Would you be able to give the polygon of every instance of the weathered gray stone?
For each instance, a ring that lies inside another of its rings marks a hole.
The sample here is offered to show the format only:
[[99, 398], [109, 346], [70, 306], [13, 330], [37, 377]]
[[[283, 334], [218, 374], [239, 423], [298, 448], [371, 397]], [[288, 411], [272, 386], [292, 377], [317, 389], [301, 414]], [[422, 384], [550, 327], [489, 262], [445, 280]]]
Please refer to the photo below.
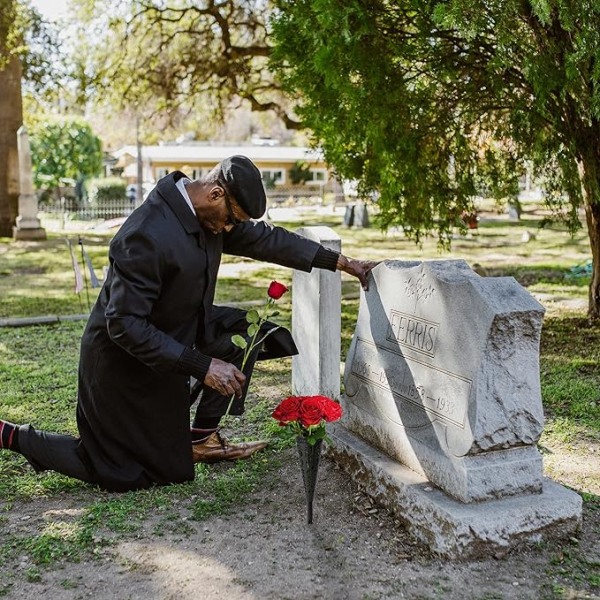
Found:
[[[405, 521], [408, 530], [437, 553], [454, 559], [487, 555], [528, 542], [566, 537], [581, 527], [582, 501], [578, 494], [542, 477], [542, 458], [535, 446], [543, 427], [538, 358], [543, 307], [511, 278], [481, 278], [462, 261], [403, 262], [390, 260], [374, 269], [368, 293], [363, 294], [355, 335], [346, 362], [343, 420], [328, 427], [331, 442], [326, 451], [367, 493]], [[329, 339], [326, 345], [319, 345], [318, 336], [326, 334], [328, 322], [339, 325], [339, 302], [322, 304], [318, 282], [305, 286], [294, 307], [295, 318], [304, 323], [298, 339], [306, 332], [312, 340], [305, 352], [322, 373], [323, 359], [313, 354], [334, 352], [339, 359], [339, 339]], [[295, 393], [321, 393], [320, 385], [315, 382]], [[334, 360], [329, 367], [334, 378], [338, 373]]]
[[[295, 395], [310, 395], [323, 394], [337, 399], [340, 394], [341, 282], [340, 273], [315, 268], [310, 274], [294, 270], [292, 289], [292, 331], [300, 354], [292, 357], [292, 390]], [[341, 241], [338, 235], [329, 227], [308, 227], [297, 230], [299, 234], [316, 241], [333, 250], [340, 251]]]
[[399, 463], [346, 430], [336, 423], [328, 429], [333, 443], [327, 446], [327, 452], [356, 482], [360, 483], [370, 496], [388, 508], [402, 520], [413, 535], [439, 554], [451, 558], [479, 557], [517, 546], [522, 543], [556, 539], [571, 535], [581, 527], [582, 500], [579, 495], [547, 479], [543, 480], [540, 493], [515, 496], [484, 502], [463, 503], [452, 498], [434, 486], [423, 476]]
[[367, 204], [361, 203], [355, 206], [354, 213], [354, 226], [358, 228], [369, 228], [370, 226]]
[[354, 221], [355, 205], [347, 205], [345, 209], [345, 212], [343, 220], [343, 225], [346, 227], [352, 227], [354, 223]]
[[16, 225], [13, 229], [13, 237], [17, 240], [41, 240], [46, 239], [46, 231], [42, 226], [37, 216], [38, 210], [38, 202], [34, 191], [32, 173], [32, 167], [30, 147], [28, 135], [24, 125], [17, 132], [18, 139], [19, 171], [20, 192], [18, 204], [19, 208], [19, 214], [16, 220]]
[[345, 426], [461, 501], [469, 502], [542, 491], [542, 459], [535, 445], [542, 431], [543, 419], [539, 379], [539, 341], [544, 308], [512, 278], [481, 278], [463, 261], [439, 261], [417, 262], [387, 261], [374, 269], [368, 293], [362, 295], [356, 330], [346, 363], [345, 380]]

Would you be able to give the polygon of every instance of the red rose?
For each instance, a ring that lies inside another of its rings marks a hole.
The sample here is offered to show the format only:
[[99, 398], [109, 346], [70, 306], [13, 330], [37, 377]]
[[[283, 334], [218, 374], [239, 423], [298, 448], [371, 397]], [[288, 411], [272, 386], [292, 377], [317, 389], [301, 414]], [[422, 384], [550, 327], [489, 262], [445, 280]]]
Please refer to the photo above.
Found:
[[303, 425], [307, 427], [311, 425], [316, 425], [320, 423], [324, 417], [323, 412], [323, 404], [320, 396], [311, 396], [304, 398], [300, 406], [300, 420]]
[[343, 412], [340, 404], [331, 399], [327, 397], [322, 397], [322, 408], [324, 417], [327, 422], [331, 422], [336, 421], [341, 418]]
[[280, 299], [284, 293], [288, 292], [288, 287], [276, 281], [272, 281], [268, 289], [268, 296], [273, 299], [276, 300]]
[[281, 425], [285, 425], [290, 422], [299, 420], [300, 416], [300, 410], [301, 398], [292, 396], [285, 399], [277, 406], [272, 415], [279, 423]]

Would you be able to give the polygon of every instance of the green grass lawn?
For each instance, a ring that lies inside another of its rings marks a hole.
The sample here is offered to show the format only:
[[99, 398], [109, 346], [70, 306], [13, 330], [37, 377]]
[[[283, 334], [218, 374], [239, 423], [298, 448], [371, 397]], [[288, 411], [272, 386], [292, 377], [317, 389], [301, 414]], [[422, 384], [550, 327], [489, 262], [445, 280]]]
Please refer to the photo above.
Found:
[[[3, 513], [16, 503], [55, 494], [82, 496], [83, 511], [71, 529], [38, 532], [27, 537], [0, 540], [0, 562], [7, 553], [26, 552], [40, 565], [66, 557], [76, 560], [91, 554], [109, 533], [127, 535], [150, 513], [170, 505], [174, 497], [189, 504], [193, 518], [202, 519], [212, 514], [227, 512], [267, 474], [277, 469], [281, 448], [290, 442], [281, 436], [269, 416], [277, 401], [289, 393], [290, 360], [261, 365], [253, 381], [253, 392], [248, 411], [235, 434], [242, 438], [267, 437], [274, 443], [256, 460], [215, 468], [197, 465], [197, 479], [189, 484], [120, 495], [90, 492], [90, 486], [54, 473], [35, 474], [18, 454], [0, 452], [0, 529]], [[307, 212], [305, 220], [285, 223], [291, 229], [312, 225], [329, 225], [340, 235], [344, 252], [351, 257], [375, 259], [439, 259], [460, 258], [484, 268], [492, 276], [512, 275], [532, 292], [563, 300], [586, 300], [588, 279], [572, 276], [572, 269], [589, 259], [589, 245], [584, 231], [572, 237], [560, 227], [538, 230], [542, 215], [532, 211], [516, 224], [494, 213], [483, 214], [476, 235], [456, 236], [451, 253], [441, 253], [434, 238], [417, 247], [396, 230], [384, 234], [374, 228], [359, 230], [342, 228], [342, 212], [322, 215]], [[16, 422], [29, 422], [39, 428], [68, 433], [76, 433], [75, 413], [78, 348], [84, 322], [62, 322], [50, 325], [0, 328], [0, 417]], [[541, 443], [576, 444], [585, 439], [600, 445], [600, 325], [587, 322], [584, 308], [566, 308], [564, 303], [550, 301], [543, 328], [540, 361], [542, 393], [548, 424]], [[0, 238], [0, 319], [83, 313], [88, 311], [87, 295], [75, 296], [71, 261], [64, 235], [52, 234], [46, 242], [15, 242]], [[272, 278], [290, 284], [292, 272], [276, 266], [254, 264], [239, 258], [223, 257], [223, 273], [217, 291], [217, 302], [246, 302], [262, 300]], [[343, 276], [342, 353], [347, 353], [358, 308], [358, 282]], [[109, 235], [85, 234], [83, 240], [99, 276], [106, 264]], [[291, 306], [288, 295], [280, 301], [278, 322], [289, 325]], [[600, 511], [598, 495], [583, 493], [588, 510]], [[521, 240], [524, 230], [536, 233], [536, 239], [526, 243]], [[78, 252], [77, 236], [69, 236]], [[98, 290], [89, 290], [91, 303]]]
[[[349, 229], [342, 226], [343, 212], [312, 212], [307, 210], [299, 220], [274, 223], [294, 230], [305, 226], [324, 225], [331, 227], [341, 238], [343, 251], [348, 256], [375, 260], [392, 259], [404, 260], [463, 259], [472, 265], [479, 264], [492, 276], [511, 275], [532, 291], [572, 298], [585, 298], [588, 281], [585, 277], [571, 277], [571, 270], [590, 258], [588, 235], [582, 230], [573, 237], [561, 226], [539, 229], [545, 213], [533, 210], [525, 213], [520, 221], [512, 222], [493, 212], [482, 213], [477, 232], [464, 235], [456, 235], [450, 252], [441, 251], [435, 238], [425, 239], [421, 247], [417, 246], [400, 232], [393, 230], [383, 233], [374, 227], [366, 229]], [[79, 259], [78, 233], [50, 234], [47, 242], [14, 242], [0, 237], [0, 319], [44, 315], [62, 315], [87, 312], [98, 291], [89, 289], [78, 296], [74, 292], [74, 278], [66, 238], [70, 240]], [[217, 293], [217, 302], [260, 300], [270, 279], [276, 276], [289, 283], [292, 274], [287, 270], [276, 266], [265, 265], [257, 269], [233, 271], [233, 275], [221, 277]], [[107, 250], [111, 235], [92, 232], [81, 232], [85, 248], [99, 277], [107, 263]], [[242, 266], [253, 262], [236, 257], [224, 257], [223, 263], [231, 268], [235, 265]], [[344, 291], [350, 293], [359, 290], [355, 282], [344, 277]], [[528, 242], [521, 241], [524, 232], [535, 233], [535, 239]]]
[[[350, 256], [378, 260], [464, 259], [473, 266], [477, 264], [492, 276], [513, 276], [533, 293], [560, 302], [549, 302], [545, 321], [541, 357], [545, 407], [561, 416], [566, 406], [573, 419], [588, 420], [597, 428], [598, 408], [598, 327], [586, 323], [584, 306], [589, 278], [573, 276], [573, 269], [589, 260], [589, 244], [585, 230], [572, 236], [561, 226], [538, 229], [546, 213], [531, 207], [518, 222], [491, 211], [481, 213], [478, 231], [462, 235], [458, 231], [450, 252], [441, 252], [435, 238], [428, 239], [419, 247], [398, 231], [381, 232], [377, 228], [349, 229], [342, 226], [343, 212], [305, 210], [294, 222], [275, 222], [292, 230], [311, 225], [328, 225], [341, 237], [343, 252]], [[66, 238], [70, 239], [79, 259], [78, 234], [51, 234], [45, 242], [16, 242], [0, 237], [0, 319], [86, 313], [99, 290], [89, 288], [77, 296], [74, 292], [74, 278]], [[64, 324], [60, 327], [0, 330], [0, 352], [8, 353], [1, 366], [3, 376], [20, 387], [14, 393], [16, 398], [25, 393], [34, 403], [62, 392], [74, 403], [76, 365], [66, 362], [69, 355], [75, 360], [82, 323]], [[261, 301], [272, 278], [291, 284], [291, 272], [285, 268], [225, 255], [215, 301], [224, 303]], [[342, 308], [342, 353], [346, 352], [350, 342], [358, 303], [357, 299], [359, 288], [357, 281], [344, 275], [342, 282], [344, 300]], [[112, 235], [84, 232], [81, 239], [99, 277], [107, 263], [107, 250]], [[26, 408], [4, 388], [0, 393], [6, 416], [20, 421], [27, 417]], [[278, 318], [284, 325], [290, 322], [291, 298], [286, 295], [279, 303], [281, 314]], [[40, 426], [68, 426], [68, 417], [58, 417], [64, 404], [57, 399], [53, 406], [59, 422], [40, 422]], [[20, 360], [9, 369], [10, 356], [21, 349], [29, 361]], [[580, 311], [566, 310], [560, 300], [579, 300]], [[37, 357], [55, 343], [61, 344], [49, 353], [49, 359], [37, 361]], [[39, 383], [46, 376], [54, 380], [49, 389]], [[523, 231], [535, 234], [535, 240], [522, 241]]]

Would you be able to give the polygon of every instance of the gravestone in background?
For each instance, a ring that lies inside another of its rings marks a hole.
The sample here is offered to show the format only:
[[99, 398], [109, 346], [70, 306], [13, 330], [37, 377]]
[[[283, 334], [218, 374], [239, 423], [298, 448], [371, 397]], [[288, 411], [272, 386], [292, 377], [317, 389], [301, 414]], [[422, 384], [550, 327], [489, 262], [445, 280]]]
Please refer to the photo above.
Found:
[[354, 223], [353, 223], [356, 228], [369, 228], [370, 226], [369, 217], [368, 212], [367, 205], [363, 203], [359, 203], [354, 210]]
[[34, 191], [32, 169], [32, 164], [30, 146], [28, 135], [24, 126], [21, 126], [17, 132], [18, 142], [19, 170], [19, 176], [20, 190], [18, 204], [19, 214], [16, 219], [16, 224], [13, 228], [13, 237], [17, 240], [45, 240], [47, 235], [38, 218], [38, 201]]
[[355, 204], [345, 206], [345, 211], [343, 221], [343, 226], [348, 227], [352, 227], [354, 224]]

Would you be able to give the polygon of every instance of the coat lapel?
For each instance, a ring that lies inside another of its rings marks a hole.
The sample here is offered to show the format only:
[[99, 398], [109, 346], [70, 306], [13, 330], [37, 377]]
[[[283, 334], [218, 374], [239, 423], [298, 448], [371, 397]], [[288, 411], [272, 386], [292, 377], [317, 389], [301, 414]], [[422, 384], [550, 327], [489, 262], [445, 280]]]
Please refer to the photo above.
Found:
[[197, 236], [199, 246], [206, 247], [206, 242], [204, 233], [196, 216], [190, 210], [184, 198], [176, 186], [176, 182], [180, 179], [187, 176], [180, 171], [174, 171], [159, 181], [156, 187], [158, 193], [164, 199], [175, 214], [187, 233]]

